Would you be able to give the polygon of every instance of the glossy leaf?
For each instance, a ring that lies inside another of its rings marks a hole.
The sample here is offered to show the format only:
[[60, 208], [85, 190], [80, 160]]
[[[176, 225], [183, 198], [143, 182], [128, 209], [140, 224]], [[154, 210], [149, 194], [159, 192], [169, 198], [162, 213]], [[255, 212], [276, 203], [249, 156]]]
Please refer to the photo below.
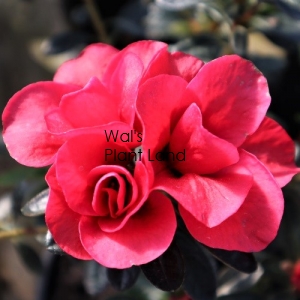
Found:
[[174, 291], [180, 287], [183, 281], [184, 277], [184, 260], [178, 248], [174, 242], [161, 256], [154, 260], [148, 263], [140, 266], [146, 277], [153, 285], [162, 290], [167, 291]]
[[241, 272], [247, 273], [251, 273], [255, 271], [257, 268], [257, 263], [253, 254], [252, 253], [248, 253], [236, 251], [228, 251], [220, 249], [215, 249], [207, 247], [207, 248], [215, 258], [216, 258], [228, 266], [233, 268]]
[[40, 193], [28, 202], [25, 205], [21, 210], [24, 215], [29, 217], [38, 216], [44, 214], [47, 205], [49, 194], [49, 189], [46, 189]]
[[25, 266], [32, 271], [39, 274], [42, 270], [42, 263], [40, 258], [37, 252], [32, 247], [27, 244], [19, 242], [19, 243], [15, 245], [16, 249], [22, 260]]
[[47, 250], [53, 254], [64, 255], [65, 253], [55, 242], [50, 231], [48, 231], [45, 238], [45, 245], [47, 249]]
[[211, 300], [215, 299], [216, 293], [217, 282], [216, 281], [216, 273], [214, 261], [207, 251], [186, 232], [178, 231], [176, 235], [176, 242], [181, 251], [184, 259], [185, 265], [185, 276], [184, 280], [183, 285], [184, 290], [191, 296], [193, 300]]
[[140, 272], [140, 268], [136, 266], [126, 269], [118, 269], [108, 268], [107, 271], [107, 276], [108, 280], [115, 289], [121, 291], [128, 289], [133, 286], [138, 278]]
[[91, 260], [92, 261], [87, 261], [85, 264], [85, 273], [83, 281], [83, 284], [87, 293], [92, 296], [94, 296], [100, 294], [106, 287], [108, 283], [106, 272], [106, 268], [95, 261]]
[[225, 271], [221, 272], [221, 273], [218, 279], [218, 285], [217, 295], [219, 296], [223, 296], [235, 293], [238, 293], [243, 292], [248, 289], [255, 285], [260, 279], [264, 273], [264, 269], [259, 265], [256, 271], [250, 274], [245, 274], [231, 268], [227, 268]]

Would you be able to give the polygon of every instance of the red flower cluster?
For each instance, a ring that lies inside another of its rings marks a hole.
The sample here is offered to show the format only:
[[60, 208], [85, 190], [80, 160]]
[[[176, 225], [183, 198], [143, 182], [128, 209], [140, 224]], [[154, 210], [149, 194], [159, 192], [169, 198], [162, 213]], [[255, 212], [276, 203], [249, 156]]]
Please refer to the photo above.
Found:
[[[36, 167], [52, 165], [46, 177], [50, 190], [49, 202], [46, 210], [46, 222], [55, 240], [64, 251], [79, 259], [94, 259], [106, 267], [125, 268], [146, 263], [160, 256], [170, 245], [176, 229], [176, 218], [171, 198], [177, 201], [180, 213], [190, 233], [200, 242], [211, 247], [249, 252], [259, 251], [266, 247], [276, 235], [283, 212], [283, 199], [280, 187], [286, 184], [297, 171], [294, 162], [294, 144], [283, 129], [273, 120], [265, 116], [270, 100], [266, 79], [250, 62], [235, 55], [221, 57], [206, 64], [194, 57], [180, 52], [169, 53], [166, 44], [152, 41], [142, 41], [130, 45], [121, 51], [104, 44], [91, 45], [76, 59], [64, 63], [58, 70], [52, 82], [38, 82], [25, 87], [11, 98], [3, 114], [4, 140], [12, 156], [20, 163]], [[184, 153], [184, 159], [156, 159], [166, 153], [180, 153]], [[123, 139], [107, 139], [107, 133], [123, 134]], [[130, 158], [139, 150], [141, 157], [138, 161]], [[115, 155], [105, 157], [105, 149], [111, 149]], [[124, 141], [125, 135], [135, 133], [128, 141]], [[126, 159], [120, 159], [126, 153]]]

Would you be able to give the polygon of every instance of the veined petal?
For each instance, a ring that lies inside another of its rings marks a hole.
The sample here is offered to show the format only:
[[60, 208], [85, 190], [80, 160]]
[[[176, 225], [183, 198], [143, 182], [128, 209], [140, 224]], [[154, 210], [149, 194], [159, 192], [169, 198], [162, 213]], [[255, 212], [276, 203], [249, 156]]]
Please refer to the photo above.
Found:
[[170, 53], [168, 51], [167, 47], [164, 47], [152, 58], [151, 62], [145, 70], [142, 78], [140, 82], [140, 86], [141, 85], [146, 81], [151, 78], [162, 74], [168, 74], [173, 75], [173, 70]]
[[192, 80], [204, 64], [201, 60], [191, 55], [187, 54], [181, 52], [169, 53], [167, 48], [162, 48], [153, 58], [145, 71], [141, 81], [141, 84], [150, 78], [163, 74], [174, 75], [178, 76], [189, 82]]
[[143, 70], [147, 69], [149, 65], [158, 53], [163, 49], [167, 50], [168, 45], [164, 43], [156, 41], [139, 41], [129, 45], [119, 52], [112, 60], [108, 66], [107, 69], [104, 80], [107, 81], [109, 78], [115, 71], [117, 67], [127, 54], [130, 53], [136, 55], [140, 60], [142, 62]]
[[49, 112], [45, 114], [45, 120], [47, 128], [49, 132], [50, 133], [54, 135], [60, 135], [70, 131], [74, 130], [74, 128], [72, 124], [68, 121], [59, 108], [60, 107], [56, 107]]
[[203, 116], [203, 123], [204, 127], [217, 136], [226, 140], [232, 143], [236, 146], [240, 146], [244, 142], [248, 135], [253, 134], [263, 119], [270, 103], [270, 97], [267, 82], [263, 75], [254, 66], [251, 62], [243, 59], [236, 55], [231, 55], [218, 58], [204, 65], [189, 84], [188, 89], [192, 90], [199, 98], [199, 106]]
[[[57, 166], [57, 179], [59, 184], [62, 188], [66, 201], [71, 209], [80, 214], [89, 215], [97, 215], [92, 206], [94, 187], [89, 185], [87, 179], [91, 170], [96, 167], [102, 165], [111, 164], [114, 160], [114, 158], [107, 155], [106, 149], [119, 151], [127, 151], [126, 147], [109, 142], [107, 142], [106, 137], [102, 134], [89, 134], [87, 133], [74, 137], [66, 142], [61, 148], [58, 153], [56, 162]], [[118, 164], [117, 160], [114, 164]]]
[[284, 203], [282, 192], [280, 188], [269, 171], [252, 155], [242, 149], [240, 156], [246, 164], [248, 169], [252, 172], [254, 180], [253, 185], [248, 195], [243, 204], [237, 212], [221, 223], [217, 226], [210, 228], [197, 220], [192, 214], [182, 207], [180, 207], [180, 212], [188, 229], [195, 239], [208, 246], [214, 248], [218, 248], [228, 250], [236, 250], [246, 252], [255, 252], [263, 250], [275, 237], [277, 233], [282, 216]]
[[91, 127], [105, 124], [111, 122], [121, 120], [118, 113], [119, 103], [116, 97], [108, 92], [107, 90], [96, 77], [92, 77], [83, 89], [65, 96], [60, 103], [60, 109], [61, 113], [70, 123], [74, 128]]
[[128, 268], [134, 265], [140, 265], [151, 261], [158, 257], [168, 248], [172, 241], [176, 230], [176, 219], [173, 207], [170, 200], [162, 194], [158, 192], [153, 192], [140, 210], [129, 219], [125, 225], [118, 231], [109, 233], [101, 231], [96, 218], [88, 217], [82, 217], [80, 224], [80, 231], [82, 243], [87, 251], [92, 257], [95, 260], [106, 267], [119, 269]]
[[122, 122], [110, 122], [110, 123], [98, 126], [78, 128], [73, 129], [65, 119], [59, 114], [57, 110], [53, 110], [51, 113], [47, 114], [46, 117], [47, 126], [50, 133], [61, 138], [65, 141], [70, 139], [76, 137], [87, 134], [94, 134], [102, 136], [104, 135], [107, 142], [113, 142], [122, 145], [131, 149], [138, 147], [141, 143], [140, 138], [137, 131], [133, 130], [131, 126]]
[[45, 215], [47, 225], [55, 241], [62, 249], [62, 250], [76, 258], [86, 260], [92, 259], [90, 255], [86, 252], [81, 243], [79, 235], [79, 223], [81, 215], [76, 213], [69, 208], [64, 198], [64, 196], [57, 182], [56, 177], [55, 164], [49, 170], [46, 177], [47, 182], [50, 188], [50, 193]]
[[78, 85], [82, 87], [86, 85], [90, 79], [95, 76], [101, 80], [105, 71], [106, 71], [107, 66], [111, 60], [119, 51], [113, 47], [109, 45], [99, 43], [97, 44], [93, 44], [86, 47], [79, 57], [68, 61], [62, 64], [57, 71], [55, 75], [53, 80], [57, 82], [65, 83], [69, 83]]
[[200, 110], [195, 103], [187, 109], [177, 124], [171, 136], [169, 147], [172, 154], [177, 155], [179, 152], [184, 153], [185, 158], [180, 161], [176, 159], [172, 163], [172, 167], [183, 174], [192, 173], [199, 174], [207, 174], [214, 173], [226, 167], [235, 163], [239, 160], [238, 149], [230, 143], [215, 136], [202, 127], [202, 118]]
[[133, 125], [135, 117], [135, 112], [136, 100], [138, 91], [138, 87], [143, 74], [144, 68], [142, 62], [138, 56], [132, 53], [127, 53], [122, 56], [122, 60], [117, 60], [118, 64], [114, 64], [114, 70], [109, 69], [104, 76], [103, 81], [109, 92], [114, 95], [119, 104], [118, 111], [120, 118], [120, 120], [131, 125]]
[[245, 150], [255, 155], [268, 169], [273, 175], [278, 183], [281, 187], [287, 184], [295, 174], [299, 172], [299, 168], [297, 168], [294, 161], [295, 159], [295, 144], [282, 127], [275, 121], [267, 117], [265, 118], [256, 132], [252, 135], [248, 137], [242, 146]]
[[165, 75], [160, 75], [146, 81], [140, 88], [137, 103], [137, 110], [143, 126], [143, 151], [150, 149], [162, 150], [164, 146], [168, 143], [170, 136], [172, 115], [174, 114], [183, 96], [187, 84], [186, 81], [177, 76]]
[[39, 82], [27, 86], [12, 97], [8, 103], [3, 113], [3, 135], [4, 141], [12, 157], [20, 163], [28, 166], [39, 167], [45, 166], [53, 163], [55, 154], [64, 141], [64, 139], [53, 135], [49, 133], [44, 118], [47, 113], [58, 106], [63, 95], [78, 90], [77, 86], [63, 84], [52, 82]]
[[199, 59], [198, 58], [188, 54], [181, 52], [175, 52], [171, 54], [173, 67], [174, 69], [173, 73], [174, 75], [178, 75], [185, 79], [188, 82], [190, 82], [204, 65], [204, 62]]
[[209, 228], [217, 226], [237, 211], [244, 202], [247, 195], [252, 185], [252, 176], [250, 172], [245, 166], [244, 160], [240, 158], [239, 162], [231, 166], [224, 168], [220, 171], [210, 176], [200, 176], [193, 173], [186, 174], [179, 178], [175, 177], [172, 173], [166, 170], [156, 175], [155, 189], [163, 190], [170, 195], [187, 211], [194, 216], [195, 220], [204, 224]]

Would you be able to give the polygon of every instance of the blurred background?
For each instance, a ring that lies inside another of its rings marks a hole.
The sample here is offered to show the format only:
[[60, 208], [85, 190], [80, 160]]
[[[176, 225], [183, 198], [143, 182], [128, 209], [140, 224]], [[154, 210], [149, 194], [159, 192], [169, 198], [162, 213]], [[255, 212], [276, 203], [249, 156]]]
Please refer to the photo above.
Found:
[[[77, 56], [86, 45], [99, 41], [111, 44], [120, 49], [132, 42], [143, 39], [161, 40], [168, 43], [171, 51], [183, 51], [194, 55], [207, 62], [222, 55], [235, 53], [254, 62], [267, 78], [272, 99], [269, 115], [278, 121], [295, 141], [297, 151], [300, 137], [300, 0], [292, 0], [141, 0], [0, 0], [0, 110], [2, 111], [11, 96], [27, 84], [38, 81], [51, 80], [56, 69], [63, 61]], [[128, 288], [136, 281], [132, 278], [125, 283], [110, 279], [105, 269], [93, 262], [79, 261], [63, 254], [47, 232], [43, 218], [43, 205], [34, 202], [23, 210], [28, 217], [23, 216], [20, 210], [25, 203], [46, 187], [43, 176], [47, 170], [22, 167], [10, 158], [0, 138], [0, 300], [74, 300], [78, 299], [129, 300], [186, 300], [191, 299], [181, 291], [172, 294], [156, 290], [142, 275], [131, 289], [118, 293], [115, 288], [122, 290]], [[285, 200], [285, 212], [278, 237], [266, 250], [255, 255], [259, 263], [257, 271], [251, 274], [240, 273], [217, 261], [213, 261], [217, 272], [217, 298], [225, 300], [254, 300], [258, 299], [279, 300], [300, 299], [300, 177], [296, 176], [292, 182], [284, 188]], [[214, 299], [203, 296], [203, 300]]]

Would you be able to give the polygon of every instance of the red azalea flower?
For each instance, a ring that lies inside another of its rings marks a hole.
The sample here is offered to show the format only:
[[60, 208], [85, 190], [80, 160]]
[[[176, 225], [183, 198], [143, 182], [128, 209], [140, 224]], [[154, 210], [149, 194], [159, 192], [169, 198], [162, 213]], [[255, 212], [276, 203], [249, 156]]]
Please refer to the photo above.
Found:
[[[264, 117], [270, 101], [266, 80], [249, 62], [234, 55], [220, 58], [206, 64], [194, 57], [181, 53], [168, 53], [166, 43], [144, 41], [130, 45], [120, 52], [108, 45], [97, 44], [87, 47], [80, 57], [63, 64], [56, 73], [53, 82], [41, 82], [30, 85], [12, 97], [3, 114], [4, 140], [12, 156], [25, 165], [39, 167], [52, 164], [46, 178], [50, 188], [49, 202], [46, 210], [46, 222], [55, 240], [65, 252], [82, 259], [94, 259], [106, 267], [125, 268], [146, 263], [160, 256], [170, 246], [176, 227], [175, 214], [170, 200], [161, 189], [178, 201], [180, 212], [190, 232], [196, 239], [209, 246], [230, 250], [257, 251], [262, 249], [275, 237], [283, 211], [283, 200], [280, 187], [288, 182], [297, 171], [293, 163], [294, 145], [283, 129], [274, 120]], [[167, 154], [184, 153], [184, 160], [168, 158], [164, 161], [158, 161]], [[132, 163], [132, 150], [142, 149], [142, 159]], [[120, 133], [114, 142], [107, 137], [107, 132]], [[130, 132], [133, 137], [126, 142], [119, 137]], [[105, 156], [106, 149], [114, 150], [115, 157]]]

